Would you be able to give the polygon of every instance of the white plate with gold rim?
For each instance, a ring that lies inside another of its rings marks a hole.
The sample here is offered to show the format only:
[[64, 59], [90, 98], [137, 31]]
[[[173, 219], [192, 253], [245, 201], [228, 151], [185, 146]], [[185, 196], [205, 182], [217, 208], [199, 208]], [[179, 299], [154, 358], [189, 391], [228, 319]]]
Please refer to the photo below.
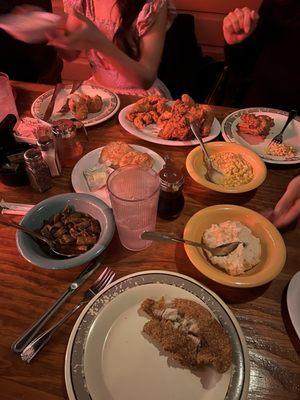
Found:
[[[126, 115], [132, 105], [128, 105], [120, 111], [119, 116], [119, 121], [122, 127], [127, 131], [133, 135], [137, 137], [146, 141], [154, 143], [163, 145], [176, 146], [194, 146], [199, 144], [198, 139], [194, 139], [182, 141], [178, 140], [170, 140], [164, 139], [158, 136], [158, 128], [156, 124], [151, 124], [147, 126], [142, 130], [137, 129], [133, 123], [127, 120]], [[208, 136], [203, 138], [203, 142], [208, 142], [214, 139], [219, 135], [221, 127], [219, 122], [215, 117]]]
[[[82, 84], [76, 91], [75, 93], [80, 93], [88, 95], [92, 97], [98, 95], [102, 98], [103, 104], [101, 110], [96, 113], [89, 113], [87, 118], [81, 121], [86, 127], [95, 125], [105, 121], [113, 116], [118, 110], [120, 106], [120, 100], [118, 96], [110, 90], [89, 84]], [[58, 112], [66, 102], [72, 87], [72, 85], [65, 85], [60, 91], [57, 96], [51, 118], [54, 121], [63, 118], [70, 119], [74, 117], [71, 112], [69, 112], [63, 115]], [[33, 103], [31, 107], [31, 113], [34, 118], [43, 119], [44, 115], [53, 93], [54, 89], [52, 89], [40, 95]]]
[[[68, 343], [65, 364], [65, 375], [68, 394], [71, 400], [152, 400], [196, 400], [200, 399], [227, 400], [237, 400], [246, 399], [249, 385], [249, 364], [247, 347], [240, 326], [230, 310], [218, 296], [195, 280], [184, 275], [162, 271], [147, 271], [126, 276], [114, 282], [95, 297], [85, 308], [75, 324]], [[194, 300], [207, 308], [222, 325], [229, 335], [231, 340], [233, 355], [231, 368], [222, 375], [210, 367], [201, 368], [196, 374], [173, 363], [168, 363], [168, 358], [163, 354], [142, 335], [142, 327], [147, 320], [138, 310], [141, 302], [148, 297], [156, 299], [162, 297], [169, 298], [179, 297]]]
[[[296, 151], [295, 156], [289, 158], [285, 157], [274, 156], [266, 154], [266, 150], [273, 137], [279, 133], [287, 120], [288, 113], [284, 111], [270, 108], [260, 107], [254, 108], [247, 108], [235, 111], [225, 118], [222, 123], [222, 135], [225, 141], [240, 144], [248, 148], [256, 153], [267, 163], [282, 164], [295, 164], [300, 163], [300, 116], [296, 117], [289, 125], [286, 129], [283, 138], [283, 143], [293, 147]], [[241, 115], [247, 113], [256, 114], [256, 116], [261, 115], [266, 115], [274, 119], [274, 125], [270, 130], [270, 132], [266, 138], [257, 144], [251, 144], [244, 138], [238, 134], [237, 126], [240, 121]]]

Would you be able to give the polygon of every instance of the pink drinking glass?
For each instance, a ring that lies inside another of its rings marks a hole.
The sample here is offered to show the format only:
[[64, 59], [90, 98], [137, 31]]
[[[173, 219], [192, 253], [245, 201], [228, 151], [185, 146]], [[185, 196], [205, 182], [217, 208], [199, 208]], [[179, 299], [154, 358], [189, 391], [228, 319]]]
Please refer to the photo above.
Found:
[[107, 186], [109, 193], [116, 224], [121, 242], [124, 247], [133, 251], [138, 251], [146, 248], [151, 245], [151, 241], [142, 240], [140, 236], [145, 231], [151, 231], [155, 230], [160, 183], [158, 175], [151, 168], [147, 168], [132, 165], [119, 168], [109, 175]]
[[2, 72], [0, 72], [0, 122], [5, 118], [7, 114], [14, 114], [18, 120], [18, 118], [19, 118], [14, 98], [8, 75]]

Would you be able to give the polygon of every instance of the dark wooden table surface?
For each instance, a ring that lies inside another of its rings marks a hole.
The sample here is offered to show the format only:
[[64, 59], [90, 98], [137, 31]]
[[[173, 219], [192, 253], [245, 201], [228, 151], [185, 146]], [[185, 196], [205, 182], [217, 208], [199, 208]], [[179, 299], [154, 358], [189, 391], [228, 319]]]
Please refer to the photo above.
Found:
[[[118, 278], [127, 274], [143, 270], [160, 269], [179, 272], [191, 276], [214, 291], [229, 305], [243, 329], [248, 345], [251, 365], [249, 399], [254, 400], [300, 399], [300, 384], [299, 341], [289, 319], [286, 304], [286, 289], [291, 278], [299, 269], [299, 253], [300, 234], [299, 229], [295, 228], [282, 234], [287, 248], [287, 260], [284, 269], [274, 281], [261, 287], [249, 289], [239, 289], [222, 286], [203, 276], [191, 263], [187, 257], [182, 246], [153, 244], [150, 248], [140, 252], [130, 252], [122, 247], [116, 234], [109, 247], [105, 263], [114, 269]], [[71, 319], [60, 329], [51, 342], [30, 365], [25, 364], [17, 355], [11, 352], [10, 346], [60, 295], [82, 268], [59, 271], [45, 270], [29, 264], [19, 255], [15, 242], [15, 230], [0, 226], [0, 300], [0, 399], [5, 400], [55, 400], [67, 398], [64, 381], [64, 357], [68, 338], [75, 320]], [[266, 181], [255, 191], [239, 195], [230, 195], [218, 193], [207, 190], [196, 183], [187, 175], [185, 183], [185, 207], [180, 217], [172, 223], [158, 220], [157, 227], [161, 229], [182, 233], [186, 223], [195, 212], [210, 205], [226, 203], [242, 205], [259, 212], [273, 206], [282, 194], [291, 178], [300, 172], [296, 166], [289, 167], [268, 165], [268, 175]], [[89, 128], [89, 142], [83, 141], [86, 153], [113, 140], [121, 140], [146, 146], [163, 156], [170, 152], [179, 167], [185, 167], [185, 159], [191, 148], [161, 146], [142, 141], [127, 133], [119, 124], [116, 116], [101, 125]], [[13, 188], [0, 184], [1, 197], [8, 201], [35, 204], [47, 197], [64, 192], [72, 192], [70, 177], [71, 169], [64, 169], [62, 176], [54, 180], [53, 188], [42, 194], [34, 193], [29, 187]], [[37, 96], [51, 87], [48, 86], [13, 82], [17, 95], [17, 105], [21, 116], [30, 115], [30, 105]], [[94, 276], [73, 296], [56, 316], [55, 320], [59, 318], [77, 302], [83, 292], [95, 278]], [[232, 110], [216, 106], [215, 111], [217, 117], [220, 121]], [[121, 98], [123, 106], [129, 103], [129, 98]], [[12, 217], [17, 222], [20, 217]]]

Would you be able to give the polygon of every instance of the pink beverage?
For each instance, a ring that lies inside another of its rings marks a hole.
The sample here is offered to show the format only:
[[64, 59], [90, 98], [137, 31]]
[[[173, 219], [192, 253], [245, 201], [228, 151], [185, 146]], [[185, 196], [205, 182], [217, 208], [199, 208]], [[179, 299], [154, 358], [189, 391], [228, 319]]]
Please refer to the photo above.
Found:
[[4, 73], [0, 72], [0, 122], [9, 114], [14, 114], [18, 120], [18, 118], [19, 118], [11, 86], [9, 81], [9, 77]]
[[150, 246], [151, 241], [142, 240], [140, 236], [145, 231], [154, 231], [155, 229], [158, 201], [160, 184], [158, 175], [152, 169], [148, 168], [130, 165], [122, 167], [116, 170], [109, 176], [107, 184], [116, 224], [122, 245], [128, 249], [134, 251], [142, 250]]

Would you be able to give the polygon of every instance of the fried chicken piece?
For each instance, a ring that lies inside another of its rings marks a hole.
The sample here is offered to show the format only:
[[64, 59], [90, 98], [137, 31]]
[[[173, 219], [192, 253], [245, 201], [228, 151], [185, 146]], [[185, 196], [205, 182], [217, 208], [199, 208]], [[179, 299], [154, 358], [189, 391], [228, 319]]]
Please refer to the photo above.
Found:
[[152, 110], [154, 111], [149, 111], [149, 115], [150, 114], [152, 118], [154, 123], [158, 123], [157, 122], [159, 118], [159, 115], [156, 111]]
[[266, 115], [260, 115], [256, 116], [255, 114], [247, 113], [241, 115], [240, 120], [241, 120], [237, 125], [238, 133], [251, 134], [249, 135], [266, 137], [269, 133], [270, 129], [274, 126], [274, 119]]
[[87, 118], [88, 114], [88, 108], [86, 98], [78, 93], [73, 93], [75, 94], [70, 95], [68, 103], [69, 105], [70, 110], [76, 119], [81, 120], [83, 120]]
[[210, 106], [202, 106], [203, 116], [203, 122], [201, 127], [202, 137], [207, 137], [210, 133], [211, 129], [214, 119], [214, 114]]
[[230, 339], [227, 333], [217, 320], [216, 321], [209, 311], [194, 301], [183, 299], [174, 299], [170, 301], [165, 301], [163, 297], [157, 301], [150, 299], [145, 299], [140, 308], [152, 318], [143, 326], [143, 332], [149, 336], [156, 342], [161, 345], [164, 350], [169, 352], [171, 357], [176, 360], [182, 365], [189, 368], [198, 368], [205, 365], [213, 365], [219, 373], [223, 373], [227, 371], [231, 365], [232, 353]]
[[133, 122], [134, 126], [138, 129], [141, 130], [146, 126], [146, 124], [144, 120], [143, 115], [145, 113], [140, 113], [134, 118]]
[[101, 96], [97, 95], [93, 97], [89, 96], [88, 97], [87, 102], [88, 112], [91, 113], [96, 113], [100, 111], [103, 105], [103, 102]]
[[187, 94], [183, 94], [181, 97], [182, 102], [190, 106], [194, 106], [195, 105], [195, 101]]

